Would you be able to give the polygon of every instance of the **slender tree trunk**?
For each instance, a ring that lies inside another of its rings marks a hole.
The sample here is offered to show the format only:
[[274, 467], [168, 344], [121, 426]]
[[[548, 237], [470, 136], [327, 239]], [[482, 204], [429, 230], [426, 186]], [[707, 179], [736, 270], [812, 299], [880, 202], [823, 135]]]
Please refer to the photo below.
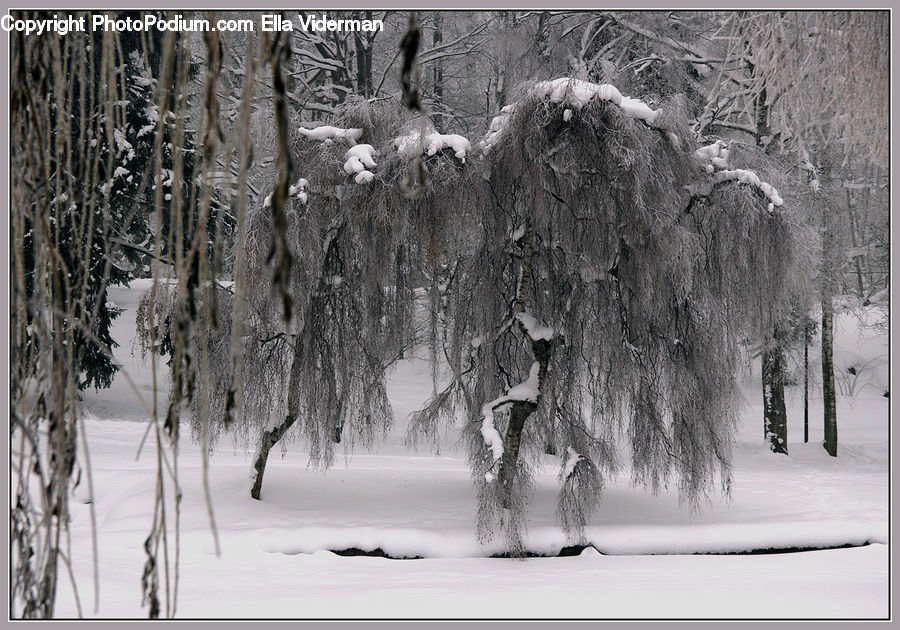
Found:
[[809, 435], [808, 431], [809, 425], [808, 421], [809, 419], [809, 361], [808, 357], [809, 337], [809, 324], [804, 325], [804, 443], [808, 443], [809, 439]]
[[765, 439], [769, 442], [771, 450], [776, 453], [788, 454], [787, 437], [787, 421], [784, 392], [784, 382], [785, 360], [783, 350], [779, 347], [775, 346], [764, 350], [762, 358], [762, 369], [764, 416], [764, 431]]
[[251, 489], [251, 497], [257, 500], [261, 500], [261, 489], [266, 466], [269, 453], [271, 449], [283, 436], [286, 432], [296, 421], [296, 417], [289, 414], [287, 414], [283, 423], [263, 433], [259, 449], [253, 466], [254, 470], [254, 480]]
[[835, 273], [835, 266], [833, 258], [835, 251], [832, 231], [830, 223], [832, 209], [829, 203], [823, 203], [823, 259], [821, 300], [822, 314], [821, 332], [822, 354], [822, 381], [824, 421], [824, 449], [833, 457], [837, 457], [837, 427], [836, 404], [833, 361], [833, 285]]
[[824, 418], [824, 441], [823, 445], [828, 454], [837, 457], [837, 430], [836, 401], [833, 364], [833, 310], [832, 297], [826, 283], [822, 298], [822, 363]]
[[862, 301], [865, 297], [865, 292], [862, 266], [863, 256], [855, 252], [859, 246], [860, 240], [858, 233], [858, 222], [851, 192], [848, 188], [846, 194], [849, 223], [849, 229], [851, 240], [851, 245], [854, 250], [853, 263], [856, 274], [857, 288], [856, 286], [857, 297]]
[[509, 423], [504, 441], [504, 449], [499, 472], [499, 481], [504, 491], [503, 496], [503, 507], [511, 508], [511, 488], [516, 469], [522, 434], [526, 420], [537, 407], [535, 403], [524, 401], [516, 401], [511, 407]]
[[[356, 71], [357, 93], [367, 98], [373, 95], [372, 66], [372, 38], [364, 34], [356, 33], [354, 39], [356, 59]], [[365, 11], [365, 19], [372, 20], [372, 11]]]
[[[432, 63], [432, 78], [434, 99], [437, 103], [442, 104], [444, 95], [444, 80], [443, 63], [441, 59], [438, 59]], [[441, 12], [434, 13], [434, 28], [432, 40], [432, 47], [438, 47], [443, 41], [443, 18]], [[436, 117], [435, 124], [438, 125], [437, 131], [441, 132], [445, 131], [446, 124], [444, 124], [443, 107], [436, 110], [442, 114]]]
[[303, 350], [301, 342], [298, 338], [295, 344], [289, 381], [288, 404], [287, 413], [283, 422], [263, 433], [253, 466], [253, 481], [250, 494], [253, 499], [260, 500], [262, 483], [269, 453], [272, 448], [295, 423], [299, 414], [299, 384], [301, 372], [301, 363]]
[[[787, 454], [787, 420], [785, 404], [784, 379], [785, 362], [783, 349], [778, 346], [779, 321], [774, 325], [773, 346], [763, 351], [761, 376], [764, 400], [764, 435], [773, 452]], [[755, 141], [758, 146], [768, 153], [771, 146], [771, 137], [770, 114], [767, 89], [763, 88], [754, 103]], [[751, 75], [759, 73], [756, 64], [748, 63]], [[752, 59], [752, 51], [745, 41], [747, 57]]]
[[[537, 408], [537, 403], [528, 401], [515, 401], [511, 406], [509, 423], [504, 441], [504, 450], [499, 469], [499, 481], [503, 490], [503, 507], [508, 508], [512, 505], [511, 498], [512, 485], [515, 475], [522, 434], [526, 420]], [[522, 263], [519, 284], [513, 310], [516, 314], [525, 312], [525, 303], [533, 277], [534, 239], [534, 228], [533, 221], [530, 216], [526, 223], [522, 246]], [[520, 328], [531, 346], [534, 357], [539, 366], [538, 377], [538, 392], [546, 376], [552, 352], [552, 340], [532, 339], [527, 329], [520, 322]]]

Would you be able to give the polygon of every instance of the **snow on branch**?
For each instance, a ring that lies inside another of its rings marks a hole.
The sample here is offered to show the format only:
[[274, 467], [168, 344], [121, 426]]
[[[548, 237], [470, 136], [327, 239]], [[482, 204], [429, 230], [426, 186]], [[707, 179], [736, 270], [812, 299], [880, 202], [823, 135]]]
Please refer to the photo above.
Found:
[[483, 414], [481, 431], [485, 443], [491, 451], [493, 458], [490, 472], [485, 473], [485, 480], [488, 482], [494, 481], [495, 475], [492, 471], [503, 455], [504, 450], [503, 441], [493, 422], [494, 419], [493, 412], [488, 403], [481, 409]]
[[407, 160], [423, 153], [429, 156], [433, 156], [439, 151], [449, 148], [454, 152], [455, 157], [464, 163], [468, 152], [472, 148], [469, 140], [459, 134], [441, 134], [432, 128], [428, 128], [424, 134], [419, 128], [413, 128], [408, 134], [395, 138], [393, 142], [399, 155]]
[[[567, 106], [562, 116], [567, 123], [573, 117], [573, 110], [579, 111], [593, 100], [609, 102], [619, 106], [623, 113], [633, 118], [641, 120], [650, 127], [655, 123], [659, 115], [659, 110], [653, 110], [645, 103], [639, 99], [623, 96], [617, 88], [610, 84], [599, 84], [572, 78], [563, 77], [552, 80], [537, 82], [530, 89], [528, 93]], [[511, 114], [515, 111], [516, 104], [513, 103], [501, 109], [500, 113], [492, 120], [488, 133], [480, 145], [487, 152], [499, 139]]]
[[[521, 402], [536, 404], [539, 396], [539, 378], [540, 366], [539, 362], [534, 362], [531, 367], [528, 378], [523, 382], [510, 388], [505, 395], [497, 398], [487, 403], [482, 406], [482, 424], [481, 431], [485, 444], [491, 451], [493, 457], [491, 469], [495, 467], [502, 457], [504, 452], [503, 441], [494, 424], [494, 413], [502, 407], [510, 403]], [[490, 482], [494, 480], [495, 474], [490, 470], [485, 476], [486, 481]]]
[[769, 183], [762, 181], [756, 173], [747, 169], [728, 169], [729, 150], [726, 143], [722, 140], [717, 140], [713, 143], [695, 150], [694, 155], [701, 163], [705, 163], [706, 170], [713, 175], [714, 184], [726, 181], [733, 181], [754, 186], [760, 190], [769, 200], [768, 211], [773, 212], [775, 207], [783, 206], [783, 201], [777, 189]]
[[541, 340], [551, 340], [554, 335], [554, 329], [543, 325], [537, 321], [535, 317], [526, 312], [521, 312], [514, 315], [524, 329], [532, 341]]
[[[296, 197], [301, 203], [306, 204], [308, 200], [308, 195], [306, 189], [309, 181], [304, 178], [300, 178], [297, 182], [288, 188], [288, 197]], [[263, 206], [268, 207], [271, 205], [272, 199], [274, 193], [271, 193], [264, 198]]]
[[373, 146], [369, 144], [357, 144], [349, 149], [344, 156], [346, 160], [343, 167], [345, 172], [349, 175], [355, 175], [355, 183], [361, 184], [370, 182], [374, 177], [373, 173], [367, 169], [372, 169], [377, 166], [373, 156], [375, 150]]
[[350, 128], [346, 129], [325, 125], [310, 129], [299, 127], [299, 133], [311, 140], [315, 140], [320, 141], [336, 139], [343, 139], [347, 140], [352, 144], [356, 144], [362, 134], [362, 128]]
[[783, 205], [783, 201], [775, 187], [761, 180], [755, 172], [744, 169], [734, 169], [717, 171], [714, 175], [714, 181], [717, 183], [724, 181], [733, 180], [743, 183], [752, 185], [761, 190], [766, 197], [770, 200], [769, 209], [770, 211], [774, 210], [774, 207]]

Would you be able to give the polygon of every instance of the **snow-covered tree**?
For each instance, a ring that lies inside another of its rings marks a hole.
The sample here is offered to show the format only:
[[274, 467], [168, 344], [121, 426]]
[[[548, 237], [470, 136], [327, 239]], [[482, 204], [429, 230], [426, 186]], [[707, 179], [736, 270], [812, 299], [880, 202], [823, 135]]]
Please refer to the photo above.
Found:
[[454, 378], [413, 420], [413, 435], [433, 435], [438, 419], [456, 411], [465, 418], [464, 432], [479, 499], [479, 534], [486, 539], [501, 533], [513, 554], [523, 552], [525, 509], [532, 470], [549, 442], [561, 458], [560, 520], [575, 538], [596, 506], [606, 478], [629, 451], [634, 480], [656, 491], [674, 478], [684, 499], [694, 507], [716, 486], [729, 491], [731, 434], [737, 402], [736, 372], [739, 343], [748, 337], [760, 338], [772, 304], [782, 304], [806, 235], [774, 187], [749, 170], [709, 164], [711, 147], [694, 155], [686, 119], [673, 100], [656, 111], [610, 86], [560, 79], [526, 85], [516, 101], [496, 118], [484, 143], [484, 158], [474, 166], [484, 172], [477, 239], [443, 290], [448, 329], [442, 343]]

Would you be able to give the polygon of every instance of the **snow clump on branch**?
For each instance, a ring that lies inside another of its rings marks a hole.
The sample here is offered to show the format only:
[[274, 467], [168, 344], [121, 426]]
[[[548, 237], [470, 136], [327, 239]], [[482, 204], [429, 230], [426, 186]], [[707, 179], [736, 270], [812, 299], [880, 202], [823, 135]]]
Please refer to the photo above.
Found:
[[409, 133], [395, 138], [393, 143], [401, 157], [408, 159], [423, 154], [431, 156], [442, 150], [450, 148], [453, 152], [456, 158], [465, 163], [467, 152], [471, 150], [471, 144], [469, 140], [459, 134], [441, 134], [428, 125], [424, 131], [418, 128], [411, 129]]
[[355, 183], [360, 184], [370, 182], [374, 177], [373, 173], [367, 169], [372, 169], [377, 166], [373, 156], [375, 150], [373, 146], [369, 144], [357, 144], [349, 149], [344, 156], [346, 160], [343, 167], [345, 172], [349, 175], [355, 175]]
[[516, 313], [516, 318], [526, 331], [531, 340], [545, 340], [549, 341], [553, 338], [554, 332], [553, 328], [545, 326], [538, 322], [535, 317], [526, 312]]
[[706, 171], [712, 174], [715, 183], [732, 180], [757, 187], [769, 200], [768, 211], [773, 212], [775, 207], [780, 207], [784, 203], [777, 189], [769, 183], [762, 181], [756, 173], [747, 169], [728, 169], [728, 160], [730, 152], [725, 142], [720, 139], [709, 145], [699, 148], [693, 154], [701, 163], [705, 163]]
[[323, 125], [312, 129], [308, 129], [303, 127], [299, 127], [299, 133], [311, 140], [325, 141], [329, 140], [340, 139], [348, 140], [352, 144], [356, 144], [363, 133], [361, 128], [348, 128], [346, 129], [327, 125]]
[[[309, 182], [304, 178], [300, 178], [297, 182], [289, 187], [288, 192], [288, 197], [296, 197], [302, 204], [306, 204], [308, 200], [308, 194], [306, 190]], [[274, 193], [271, 193], [264, 198], [263, 207], [270, 207]]]
[[567, 459], [561, 472], [560, 477], [562, 480], [566, 480], [573, 472], [578, 462], [584, 458], [570, 446], [566, 448], [567, 454]]

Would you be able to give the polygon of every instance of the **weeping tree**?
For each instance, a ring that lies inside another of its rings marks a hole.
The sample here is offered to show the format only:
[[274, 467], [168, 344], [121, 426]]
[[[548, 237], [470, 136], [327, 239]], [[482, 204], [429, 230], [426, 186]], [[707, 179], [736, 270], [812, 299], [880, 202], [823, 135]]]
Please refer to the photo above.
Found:
[[[426, 120], [404, 120], [393, 107], [352, 100], [326, 124], [314, 129], [300, 129], [291, 151], [296, 172], [287, 219], [288, 246], [292, 262], [290, 283], [295, 313], [287, 324], [262, 290], [248, 299], [250, 336], [245, 348], [242, 375], [244, 396], [240, 431], [258, 442], [251, 496], [259, 498], [269, 451], [277, 443], [302, 438], [307, 446], [311, 463], [324, 468], [332, 464], [335, 443], [369, 445], [389, 428], [393, 416], [384, 383], [385, 372], [418, 338], [414, 316], [416, 288], [439, 265], [446, 234], [456, 235], [464, 213], [455, 211], [460, 200], [443, 194], [446, 182], [457, 179], [463, 162], [452, 150], [423, 156], [431, 129]], [[251, 211], [244, 248], [248, 274], [260, 274], [249, 284], [265, 286], [264, 233], [272, 223], [263, 219], [264, 212]], [[271, 358], [278, 373], [274, 380], [267, 376]], [[281, 391], [271, 394], [273, 381]]]
[[671, 99], [656, 111], [608, 86], [563, 79], [523, 86], [519, 98], [493, 121], [477, 169], [484, 173], [475, 244], [442, 287], [445, 330], [442, 342], [453, 379], [411, 419], [411, 439], [435, 435], [439, 420], [461, 416], [478, 498], [478, 534], [485, 542], [501, 532], [512, 555], [524, 552], [525, 514], [533, 470], [550, 443], [561, 459], [558, 519], [571, 537], [580, 539], [610, 474], [628, 455], [634, 481], [654, 491], [675, 482], [683, 500], [695, 508], [715, 487], [729, 493], [732, 434], [739, 401], [736, 374], [740, 343], [759, 339], [787, 300], [796, 266], [807, 254], [806, 233], [776, 189], [748, 170], [729, 168], [725, 160], [707, 166], [709, 150], [694, 153], [679, 99]]
[[[459, 136], [437, 134], [429, 119], [405, 117], [388, 104], [351, 100], [318, 128], [291, 130], [289, 153], [291, 165], [282, 203], [284, 225], [273, 219], [276, 191], [249, 206], [237, 236], [239, 265], [234, 284], [214, 284], [217, 328], [203, 331], [211, 363], [228, 367], [211, 373], [207, 394], [194, 398], [189, 411], [195, 438], [200, 436], [203, 412], [208, 413], [208, 446], [213, 449], [223, 430], [255, 448], [250, 496], [259, 500], [270, 451], [279, 443], [283, 450], [298, 440], [307, 448], [310, 464], [325, 469], [333, 463], [337, 443], [349, 450], [359, 443], [368, 446], [387, 431], [394, 419], [383, 379], [389, 367], [420, 340], [422, 321], [414, 316], [424, 286], [439, 282], [468, 230], [470, 207], [466, 202], [478, 188], [464, 183], [467, 141]], [[139, 325], [152, 320], [163, 326], [153, 335], [164, 342], [170, 334], [176, 300], [171, 292], [144, 296], [138, 317]], [[149, 330], [142, 330], [143, 346], [148, 348]], [[440, 300], [439, 293], [429, 291], [427, 300]], [[282, 253], [272, 243], [283, 237]], [[152, 318], [140, 315], [153, 309], [159, 312]], [[279, 255], [290, 263], [279, 270]]]

